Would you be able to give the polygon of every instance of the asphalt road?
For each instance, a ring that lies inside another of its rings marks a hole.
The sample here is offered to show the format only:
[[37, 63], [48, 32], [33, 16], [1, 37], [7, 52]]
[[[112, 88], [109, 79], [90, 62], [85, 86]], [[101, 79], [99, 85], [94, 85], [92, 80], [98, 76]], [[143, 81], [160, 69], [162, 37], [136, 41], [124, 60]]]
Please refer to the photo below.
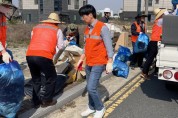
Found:
[[[122, 97], [121, 96], [116, 99], [107, 109], [107, 118], [178, 118], [178, 86], [177, 88], [178, 82], [175, 87], [175, 84], [172, 91], [168, 90], [165, 87], [165, 81], [158, 80], [156, 76], [152, 76], [150, 80], [145, 80], [147, 81], [142, 80], [142, 82], [135, 84], [136, 85], [132, 90], [132, 92], [128, 92], [131, 95], [126, 95], [127, 92], [124, 93]], [[127, 90], [127, 91], [131, 91], [131, 88]]]

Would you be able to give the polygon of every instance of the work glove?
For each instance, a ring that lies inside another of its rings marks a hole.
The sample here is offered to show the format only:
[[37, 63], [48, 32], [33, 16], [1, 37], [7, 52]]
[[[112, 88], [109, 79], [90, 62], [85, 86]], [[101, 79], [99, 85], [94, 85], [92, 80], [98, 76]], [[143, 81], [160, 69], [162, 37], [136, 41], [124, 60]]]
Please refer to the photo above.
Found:
[[80, 59], [77, 64], [76, 70], [77, 69], [78, 70], [82, 70], [82, 68], [83, 60]]
[[70, 41], [66, 40], [64, 42], [65, 47], [67, 47], [69, 45]]
[[12, 61], [11, 56], [10, 57], [9, 53], [5, 52], [3, 53], [2, 54], [2, 59], [4, 63], [9, 63], [9, 61]]
[[141, 34], [143, 34], [143, 32], [138, 33]]
[[112, 62], [108, 62], [106, 66], [106, 71], [107, 73], [111, 73], [113, 70], [113, 63]]

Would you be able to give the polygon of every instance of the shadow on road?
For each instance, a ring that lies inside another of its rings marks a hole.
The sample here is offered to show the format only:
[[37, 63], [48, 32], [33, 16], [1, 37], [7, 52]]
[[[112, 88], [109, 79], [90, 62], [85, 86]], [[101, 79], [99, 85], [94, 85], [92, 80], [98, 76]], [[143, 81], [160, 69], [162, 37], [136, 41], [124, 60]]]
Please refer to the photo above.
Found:
[[[98, 90], [100, 95], [100, 99], [101, 98], [103, 102], [105, 102], [109, 100], [109, 93], [105, 86], [104, 86], [101, 84], [99, 84]], [[83, 97], [85, 97], [87, 93], [87, 90], [85, 86], [85, 89], [83, 93], [82, 94]]]
[[151, 76], [151, 80], [146, 80], [143, 84], [142, 82], [141, 88], [144, 94], [145, 94], [149, 97], [152, 98], [166, 101], [170, 101], [170, 102], [174, 100], [175, 100], [178, 105], [177, 99], [178, 101], [178, 83], [174, 83], [171, 88], [173, 89], [171, 90], [167, 90], [165, 85], [166, 81], [158, 80], [158, 77], [157, 77], [153, 75]]

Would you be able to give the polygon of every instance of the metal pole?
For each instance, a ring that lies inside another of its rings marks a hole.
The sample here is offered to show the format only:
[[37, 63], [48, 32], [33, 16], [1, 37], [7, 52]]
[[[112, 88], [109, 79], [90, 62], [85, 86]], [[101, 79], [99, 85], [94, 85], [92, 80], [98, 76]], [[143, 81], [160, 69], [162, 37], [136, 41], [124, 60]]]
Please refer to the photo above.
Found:
[[[145, 15], [148, 15], [148, 4], [149, 0], [145, 0]], [[146, 33], [147, 32], [147, 28], [148, 24], [147, 26], [148, 22], [148, 18], [146, 16], [145, 21], [146, 27], [145, 25], [146, 29]]]
[[138, 2], [137, 5], [137, 14], [141, 14], [141, 0], [136, 1]]

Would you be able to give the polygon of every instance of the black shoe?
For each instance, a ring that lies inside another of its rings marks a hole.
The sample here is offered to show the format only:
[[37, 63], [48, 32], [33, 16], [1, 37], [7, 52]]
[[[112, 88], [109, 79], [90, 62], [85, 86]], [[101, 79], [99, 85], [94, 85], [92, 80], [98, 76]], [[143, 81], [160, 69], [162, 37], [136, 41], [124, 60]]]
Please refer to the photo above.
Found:
[[42, 102], [41, 107], [44, 108], [46, 107], [55, 105], [57, 102], [57, 100], [52, 100], [48, 101]]

